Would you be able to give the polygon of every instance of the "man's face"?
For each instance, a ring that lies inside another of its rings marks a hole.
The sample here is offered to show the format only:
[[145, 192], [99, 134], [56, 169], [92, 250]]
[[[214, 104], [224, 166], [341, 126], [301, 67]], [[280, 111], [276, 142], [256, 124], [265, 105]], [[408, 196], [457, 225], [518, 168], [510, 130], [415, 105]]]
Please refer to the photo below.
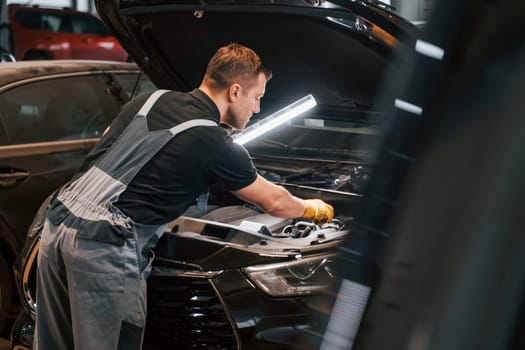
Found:
[[230, 107], [226, 122], [233, 127], [237, 129], [244, 129], [249, 120], [254, 113], [259, 113], [260, 109], [260, 101], [264, 94], [267, 80], [265, 74], [260, 73], [255, 83], [256, 84], [241, 86], [234, 101], [230, 106]]

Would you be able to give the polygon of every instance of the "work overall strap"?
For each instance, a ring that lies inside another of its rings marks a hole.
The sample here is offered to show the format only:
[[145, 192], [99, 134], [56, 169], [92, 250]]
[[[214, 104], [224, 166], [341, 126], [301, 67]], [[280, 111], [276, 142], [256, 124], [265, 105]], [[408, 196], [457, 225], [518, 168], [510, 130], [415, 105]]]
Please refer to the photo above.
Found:
[[97, 221], [104, 220], [113, 225], [127, 226], [129, 219], [113, 206], [119, 197], [136, 175], [156, 154], [162, 148], [176, 135], [190, 128], [198, 126], [217, 126], [216, 122], [210, 120], [200, 119], [188, 120], [169, 129], [154, 131], [149, 131], [147, 124], [147, 116], [154, 103], [169, 90], [158, 90], [152, 94], [130, 123], [106, 153], [98, 159], [92, 167], [78, 179], [66, 187], [60, 194], [58, 198], [73, 215], [84, 220]]

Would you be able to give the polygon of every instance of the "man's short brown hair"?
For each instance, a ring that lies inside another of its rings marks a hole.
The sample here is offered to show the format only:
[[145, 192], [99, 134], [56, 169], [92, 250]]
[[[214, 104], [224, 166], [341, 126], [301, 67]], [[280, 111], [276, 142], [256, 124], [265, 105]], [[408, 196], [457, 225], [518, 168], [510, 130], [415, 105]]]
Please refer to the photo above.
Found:
[[220, 48], [218, 50], [209, 61], [204, 79], [207, 85], [214, 89], [219, 90], [225, 89], [234, 83], [238, 83], [242, 85], [243, 83], [250, 84], [258, 77], [260, 73], [264, 73], [267, 80], [271, 80], [272, 72], [263, 63], [260, 57], [251, 49], [237, 43], [232, 43], [228, 45]]

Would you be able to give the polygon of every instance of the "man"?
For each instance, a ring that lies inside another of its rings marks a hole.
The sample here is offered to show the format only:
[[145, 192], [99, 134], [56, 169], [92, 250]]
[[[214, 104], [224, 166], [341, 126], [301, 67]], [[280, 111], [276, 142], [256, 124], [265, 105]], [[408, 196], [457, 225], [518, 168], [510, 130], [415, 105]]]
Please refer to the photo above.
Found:
[[219, 49], [211, 59], [200, 87], [188, 93], [159, 90], [151, 94], [138, 97], [126, 105], [111, 125], [108, 131], [87, 158], [78, 176], [62, 188], [47, 210], [39, 251], [37, 279], [37, 310], [35, 348], [48, 350], [73, 349], [140, 349], [146, 317], [146, 283], [151, 267], [151, 251], [164, 231], [166, 224], [177, 217], [195, 202], [195, 198], [219, 181], [236, 196], [257, 206], [271, 215], [283, 217], [304, 217], [319, 222], [330, 221], [333, 216], [333, 208], [319, 199], [303, 200], [258, 175], [247, 151], [241, 146], [232, 142], [225, 128], [243, 129], [253, 113], [259, 113], [260, 102], [271, 73], [252, 50], [237, 43]]

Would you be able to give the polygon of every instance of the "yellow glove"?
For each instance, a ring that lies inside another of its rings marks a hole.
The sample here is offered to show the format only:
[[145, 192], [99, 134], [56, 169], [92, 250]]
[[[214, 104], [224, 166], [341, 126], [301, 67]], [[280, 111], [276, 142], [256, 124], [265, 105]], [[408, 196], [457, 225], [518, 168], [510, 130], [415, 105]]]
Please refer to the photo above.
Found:
[[313, 220], [317, 224], [321, 224], [329, 222], [333, 219], [334, 211], [332, 206], [319, 199], [308, 199], [304, 201], [305, 207], [305, 211], [302, 217], [306, 219]]

